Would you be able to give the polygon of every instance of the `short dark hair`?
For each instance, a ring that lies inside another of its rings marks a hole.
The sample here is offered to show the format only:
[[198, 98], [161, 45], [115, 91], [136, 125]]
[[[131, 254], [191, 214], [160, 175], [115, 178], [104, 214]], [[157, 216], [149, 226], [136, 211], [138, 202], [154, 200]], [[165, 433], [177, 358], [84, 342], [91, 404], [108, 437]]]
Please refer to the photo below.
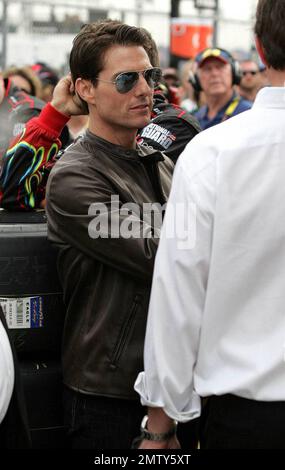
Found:
[[256, 13], [255, 33], [262, 45], [266, 61], [268, 65], [277, 70], [285, 70], [285, 30], [284, 26], [285, 22], [285, 0], [259, 0]]
[[75, 38], [73, 42], [73, 46], [70, 55], [70, 69], [73, 82], [75, 82], [78, 77], [89, 80], [95, 85], [96, 79], [101, 71], [104, 67], [104, 58], [107, 50], [114, 45], [131, 46], [142, 46], [146, 51], [153, 66], [157, 66], [158, 55], [156, 46], [149, 32], [142, 28], [128, 25], [116, 20], [104, 20], [84, 25], [81, 30]]

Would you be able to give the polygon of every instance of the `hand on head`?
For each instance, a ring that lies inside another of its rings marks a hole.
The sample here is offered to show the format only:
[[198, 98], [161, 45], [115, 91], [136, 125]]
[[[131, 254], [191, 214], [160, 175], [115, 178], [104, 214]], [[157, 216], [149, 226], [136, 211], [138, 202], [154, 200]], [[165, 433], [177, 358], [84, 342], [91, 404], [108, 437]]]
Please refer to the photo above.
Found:
[[52, 106], [56, 108], [60, 112], [68, 116], [88, 114], [86, 107], [75, 91], [74, 85], [71, 78], [70, 73], [59, 81], [55, 88], [53, 93], [53, 97], [51, 102]]

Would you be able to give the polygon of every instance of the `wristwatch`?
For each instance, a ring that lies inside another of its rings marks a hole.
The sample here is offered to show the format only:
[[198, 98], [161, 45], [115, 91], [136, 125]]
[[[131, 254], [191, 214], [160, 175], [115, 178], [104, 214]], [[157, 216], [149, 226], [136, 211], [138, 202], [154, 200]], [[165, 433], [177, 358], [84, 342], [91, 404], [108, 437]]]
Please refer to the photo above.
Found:
[[172, 429], [167, 432], [163, 433], [154, 433], [147, 430], [148, 415], [145, 415], [142, 420], [140, 430], [141, 430], [141, 434], [140, 439], [142, 440], [144, 439], [152, 441], [156, 441], [158, 442], [167, 440], [174, 436], [176, 433], [177, 425], [177, 421], [174, 421], [174, 425]]

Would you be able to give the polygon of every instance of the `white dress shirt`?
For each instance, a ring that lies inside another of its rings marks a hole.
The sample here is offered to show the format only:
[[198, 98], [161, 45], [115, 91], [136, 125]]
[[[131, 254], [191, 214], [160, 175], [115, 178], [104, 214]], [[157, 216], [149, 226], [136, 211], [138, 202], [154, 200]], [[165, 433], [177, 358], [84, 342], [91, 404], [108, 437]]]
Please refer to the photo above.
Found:
[[12, 394], [14, 385], [14, 366], [12, 353], [8, 337], [3, 325], [0, 320], [0, 424], [4, 418], [8, 408]]
[[[178, 161], [155, 264], [144, 354], [145, 371], [138, 375], [135, 387], [144, 405], [162, 407], [169, 416], [180, 421], [192, 419], [200, 415], [200, 397], [230, 393], [245, 398], [266, 401], [285, 400], [285, 88], [264, 88], [259, 93], [252, 109], [201, 133], [189, 143]], [[186, 203], [187, 220], [181, 221], [192, 233], [192, 247], [186, 247], [168, 234], [172, 231], [166, 228], [173, 223], [173, 207], [180, 203]]]

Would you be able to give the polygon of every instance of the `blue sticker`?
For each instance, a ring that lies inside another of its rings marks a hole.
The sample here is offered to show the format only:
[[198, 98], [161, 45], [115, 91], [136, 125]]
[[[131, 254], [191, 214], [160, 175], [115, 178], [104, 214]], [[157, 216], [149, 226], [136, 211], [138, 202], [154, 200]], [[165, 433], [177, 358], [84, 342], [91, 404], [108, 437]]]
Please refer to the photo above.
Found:
[[41, 297], [34, 297], [30, 299], [30, 317], [31, 323], [30, 327], [33, 328], [39, 328], [43, 327], [43, 298]]

